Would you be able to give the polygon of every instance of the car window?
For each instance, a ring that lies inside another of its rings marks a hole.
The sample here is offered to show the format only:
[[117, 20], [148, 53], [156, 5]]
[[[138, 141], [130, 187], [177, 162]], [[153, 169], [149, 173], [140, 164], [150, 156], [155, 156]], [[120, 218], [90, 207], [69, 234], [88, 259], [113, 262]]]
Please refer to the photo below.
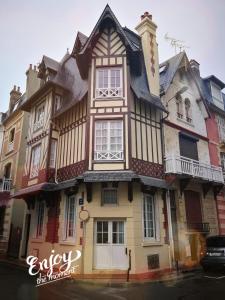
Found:
[[208, 238], [206, 241], [207, 248], [208, 247], [221, 247], [225, 248], [225, 237], [210, 237], [212, 238]]

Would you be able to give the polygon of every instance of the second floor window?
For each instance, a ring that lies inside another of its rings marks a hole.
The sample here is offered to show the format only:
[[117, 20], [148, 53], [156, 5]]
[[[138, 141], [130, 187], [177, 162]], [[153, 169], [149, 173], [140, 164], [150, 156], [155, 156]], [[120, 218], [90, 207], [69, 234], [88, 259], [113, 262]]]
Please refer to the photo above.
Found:
[[30, 174], [30, 178], [36, 177], [38, 176], [40, 161], [40, 151], [41, 147], [40, 145], [36, 145], [38, 146], [33, 147], [31, 155], [31, 159]]
[[34, 129], [33, 127], [34, 131], [35, 131], [39, 129], [43, 126], [44, 118], [44, 105], [43, 103], [38, 106], [37, 107], [35, 112], [35, 116]]
[[190, 123], [192, 122], [191, 111], [191, 104], [189, 99], [187, 97], [185, 100], [185, 107], [186, 121]]
[[9, 134], [8, 149], [8, 151], [12, 151], [13, 149], [15, 134], [15, 128], [11, 129], [11, 130]]
[[107, 98], [122, 97], [122, 69], [120, 68], [106, 68], [102, 69], [97, 69], [96, 74], [96, 98]]
[[183, 119], [183, 104], [182, 99], [183, 98], [180, 97], [176, 98], [176, 103], [177, 113], [177, 117], [181, 119]]
[[65, 203], [65, 210], [64, 229], [64, 240], [73, 240], [75, 239], [75, 235], [76, 217], [76, 200], [74, 195], [70, 195], [72, 196], [68, 196]]
[[106, 121], [96, 121], [95, 126], [95, 160], [122, 160], [123, 158], [123, 124], [122, 120], [110, 120]]
[[50, 157], [50, 162], [49, 164], [50, 168], [55, 168], [56, 158], [57, 144], [57, 140], [53, 139], [51, 141]]

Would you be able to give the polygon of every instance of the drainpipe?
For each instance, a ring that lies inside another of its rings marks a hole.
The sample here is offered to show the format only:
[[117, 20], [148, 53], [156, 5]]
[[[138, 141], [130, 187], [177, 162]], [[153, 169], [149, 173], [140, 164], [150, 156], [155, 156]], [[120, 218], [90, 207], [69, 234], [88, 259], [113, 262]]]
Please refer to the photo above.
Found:
[[169, 251], [170, 267], [174, 267], [175, 258], [174, 255], [174, 243], [173, 238], [172, 223], [171, 214], [170, 199], [169, 190], [167, 190], [166, 195], [166, 205], [168, 221], [168, 225], [169, 241]]
[[128, 262], [127, 276], [127, 282], [129, 282], [129, 279], [131, 267], [131, 250], [129, 250], [128, 253], [128, 260], [129, 264]]

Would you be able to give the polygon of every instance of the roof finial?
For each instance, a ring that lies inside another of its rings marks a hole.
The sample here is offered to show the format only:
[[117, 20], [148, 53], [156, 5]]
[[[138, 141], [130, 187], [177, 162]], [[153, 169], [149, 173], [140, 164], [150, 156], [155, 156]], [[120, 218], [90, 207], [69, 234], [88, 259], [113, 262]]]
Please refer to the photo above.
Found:
[[69, 54], [69, 48], [67, 48], [67, 54]]

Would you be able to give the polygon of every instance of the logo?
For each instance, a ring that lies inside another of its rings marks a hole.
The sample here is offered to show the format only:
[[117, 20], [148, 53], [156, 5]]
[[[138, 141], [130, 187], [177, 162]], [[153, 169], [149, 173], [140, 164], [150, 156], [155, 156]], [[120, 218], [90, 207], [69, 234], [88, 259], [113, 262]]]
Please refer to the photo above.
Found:
[[73, 265], [81, 256], [81, 251], [76, 250], [74, 254], [71, 250], [69, 253], [58, 254], [54, 254], [56, 250], [52, 250], [49, 258], [41, 261], [38, 260], [38, 257], [34, 256], [27, 256], [26, 263], [30, 266], [28, 271], [31, 276], [38, 276], [36, 280], [37, 283], [36, 286], [39, 286], [69, 277], [71, 277], [71, 274], [75, 272], [79, 265]]

